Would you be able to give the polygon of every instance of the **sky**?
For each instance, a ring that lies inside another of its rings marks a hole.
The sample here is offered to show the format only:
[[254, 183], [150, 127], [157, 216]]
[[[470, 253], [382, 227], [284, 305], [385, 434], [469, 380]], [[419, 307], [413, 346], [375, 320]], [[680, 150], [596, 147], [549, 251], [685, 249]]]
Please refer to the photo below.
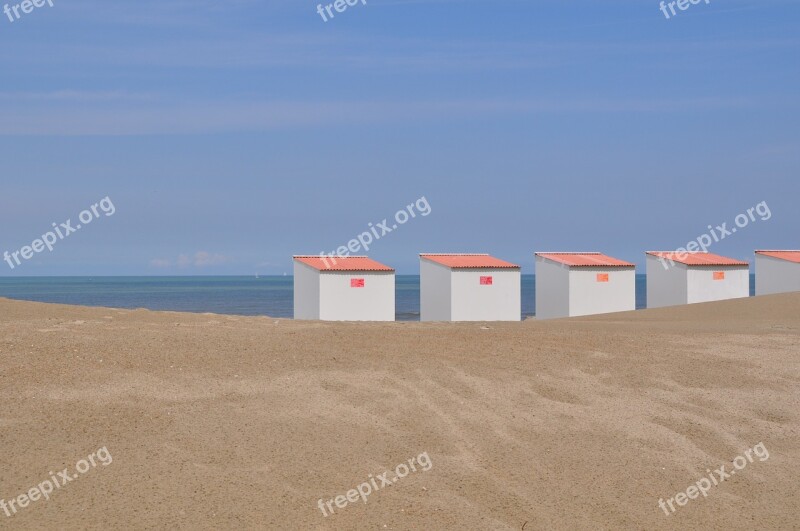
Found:
[[[14, 18], [13, 1], [0, 26], [0, 254], [17, 252], [68, 220], [75, 231], [17, 263], [0, 261], [0, 276], [292, 274], [292, 255], [332, 252], [384, 221], [391, 232], [373, 239], [366, 254], [407, 274], [418, 274], [420, 252], [485, 252], [522, 265], [524, 274], [533, 272], [534, 251], [600, 251], [643, 266], [645, 250], [676, 250], [722, 224], [735, 228], [736, 217], [761, 204], [744, 226], [709, 247], [708, 251], [752, 261], [753, 249], [800, 249], [800, 1], [790, 0], [704, 0], [667, 18], [656, 0], [365, 0], [324, 21], [311, 0], [140, 0], [134, 1], [56, 0]], [[417, 215], [399, 225], [394, 214], [410, 205]]]

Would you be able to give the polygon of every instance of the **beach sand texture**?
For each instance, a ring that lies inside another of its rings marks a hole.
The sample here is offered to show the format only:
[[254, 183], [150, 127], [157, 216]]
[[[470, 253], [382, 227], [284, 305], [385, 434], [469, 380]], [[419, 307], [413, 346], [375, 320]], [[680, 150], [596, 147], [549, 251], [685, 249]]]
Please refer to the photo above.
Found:
[[[9, 518], [0, 511], [0, 529], [204, 528], [242, 529], [799, 529], [800, 521], [800, 294], [789, 294], [558, 321], [511, 323], [322, 323], [247, 317], [78, 307], [0, 300], [0, 499], [13, 498], [103, 446], [113, 457], [113, 464], [97, 467]], [[736, 457], [762, 441], [770, 453], [667, 517], [658, 505], [659, 498], [670, 498]], [[326, 517], [316, 506], [426, 451], [433, 468], [419, 470]]]

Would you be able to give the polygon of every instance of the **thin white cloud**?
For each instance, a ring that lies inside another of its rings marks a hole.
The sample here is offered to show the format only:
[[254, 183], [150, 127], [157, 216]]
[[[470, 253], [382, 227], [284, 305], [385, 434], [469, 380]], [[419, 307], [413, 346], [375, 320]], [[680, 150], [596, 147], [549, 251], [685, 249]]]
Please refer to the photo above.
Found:
[[693, 52], [701, 48], [706, 54], [734, 50], [790, 50], [800, 48], [800, 39], [792, 38], [721, 38], [714, 36], [676, 41], [669, 39], [639, 39], [634, 42], [625, 39], [559, 40], [450, 39], [412, 38], [387, 35], [366, 35], [351, 33], [301, 31], [289, 32], [258, 32], [237, 28], [219, 29], [200, 38], [190, 34], [177, 39], [172, 33], [156, 35], [133, 46], [124, 41], [112, 41], [99, 48], [74, 41], [65, 41], [55, 49], [46, 42], [32, 42], [26, 45], [27, 54], [12, 54], [3, 58], [3, 63], [17, 64], [24, 68], [61, 69], [65, 63], [82, 69], [92, 67], [113, 68], [126, 67], [151, 72], [159, 67], [237, 70], [272, 68], [313, 67], [317, 68], [395, 71], [399, 68], [410, 70], [487, 70], [491, 71], [543, 69], [583, 63], [593, 57], [605, 57], [609, 54], [650, 59], [655, 54], [675, 54], [682, 51]]
[[154, 268], [167, 268], [171, 266], [171, 261], [166, 259], [156, 258], [157, 259], [152, 259], [150, 262], [150, 266]]
[[[388, 123], [426, 122], [431, 120], [527, 114], [632, 112], [637, 113], [679, 112], [761, 107], [771, 104], [762, 100], [754, 103], [742, 98], [715, 97], [711, 98], [681, 99], [655, 98], [646, 100], [622, 99], [567, 99], [509, 100], [490, 99], [480, 100], [463, 100], [316, 102], [253, 102], [223, 103], [209, 101], [188, 103], [164, 102], [133, 107], [115, 107], [106, 105], [50, 108], [19, 107], [0, 109], [0, 135], [79, 136], [172, 135], [267, 131], [293, 128]], [[796, 102], [783, 102], [784, 105], [796, 106]]]
[[150, 260], [149, 265], [153, 268], [162, 269], [179, 268], [177, 269], [198, 268], [203, 268], [227, 264], [233, 261], [230, 257], [221, 254], [211, 253], [204, 251], [199, 251], [193, 255], [185, 254], [181, 254], [174, 260], [162, 258], [157, 258]]
[[57, 102], [100, 102], [107, 101], [112, 102], [127, 101], [131, 102], [142, 101], [152, 101], [158, 97], [153, 93], [133, 93], [122, 91], [90, 91], [68, 90], [59, 90], [48, 92], [0, 92], [0, 100], [6, 100], [17, 101], [21, 100], [28, 101]]
[[190, 259], [190, 264], [196, 267], [203, 267], [226, 264], [232, 260], [228, 257], [220, 254], [213, 254], [202, 251], [195, 254], [193, 258]]

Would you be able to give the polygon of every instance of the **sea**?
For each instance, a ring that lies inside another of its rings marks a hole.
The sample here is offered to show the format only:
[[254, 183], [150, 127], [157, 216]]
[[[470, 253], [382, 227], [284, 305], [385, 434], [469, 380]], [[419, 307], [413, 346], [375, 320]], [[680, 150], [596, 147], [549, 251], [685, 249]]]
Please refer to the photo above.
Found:
[[[132, 309], [141, 308], [156, 310], [255, 316], [260, 315], [290, 319], [293, 315], [293, 276], [184, 276], [180, 277], [0, 277], [0, 297], [29, 301]], [[400, 321], [418, 321], [420, 316], [419, 301], [420, 284], [418, 275], [396, 275], [396, 318]], [[522, 319], [535, 316], [535, 275], [522, 275]], [[646, 308], [646, 275], [636, 275], [636, 309]], [[750, 275], [751, 297], [754, 293], [754, 276]]]

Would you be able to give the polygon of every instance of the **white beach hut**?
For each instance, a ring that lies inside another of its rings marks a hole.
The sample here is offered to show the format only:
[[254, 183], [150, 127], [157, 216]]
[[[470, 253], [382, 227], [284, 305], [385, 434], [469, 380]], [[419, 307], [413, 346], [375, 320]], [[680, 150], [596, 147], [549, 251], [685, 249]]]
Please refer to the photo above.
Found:
[[800, 250], [757, 250], [755, 254], [756, 295], [763, 295], [779, 293], [800, 291]]
[[749, 264], [746, 262], [706, 252], [688, 252], [684, 253], [651, 251], [646, 253], [647, 293], [647, 307], [652, 308], [749, 297]]
[[519, 266], [485, 254], [425, 254], [420, 254], [420, 297], [421, 321], [521, 321], [521, 275]]
[[395, 321], [395, 270], [365, 256], [337, 257], [303, 256], [294, 256], [294, 319], [337, 321]]
[[627, 311], [636, 310], [635, 277], [635, 264], [627, 262], [596, 252], [548, 252], [535, 254], [536, 266], [536, 319], [547, 319]]

